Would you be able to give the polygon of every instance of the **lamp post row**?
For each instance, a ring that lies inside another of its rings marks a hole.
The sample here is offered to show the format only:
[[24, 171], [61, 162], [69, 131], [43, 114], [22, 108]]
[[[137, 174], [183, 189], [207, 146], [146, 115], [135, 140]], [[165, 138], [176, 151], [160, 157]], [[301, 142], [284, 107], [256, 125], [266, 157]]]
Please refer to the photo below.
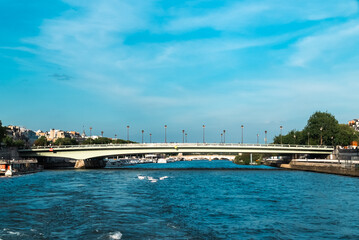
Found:
[[[222, 143], [226, 143], [225, 133], [226, 135], [226, 130], [222, 130], [224, 131], [220, 133], [221, 138], [220, 142]], [[182, 132], [182, 143], [183, 143], [187, 142], [187, 138], [188, 134], [183, 129]], [[244, 144], [244, 125], [241, 125], [241, 144]], [[283, 144], [283, 126], [280, 126], [280, 144]], [[320, 130], [320, 145], [323, 145], [323, 127], [321, 127]], [[164, 142], [167, 143], [167, 125], [164, 125], [165, 134], [164, 138]], [[203, 124], [202, 126], [203, 130], [203, 143], [206, 143], [205, 138], [205, 127], [207, 127]], [[127, 141], [129, 142], [130, 137], [129, 136], [129, 131], [130, 127], [131, 126], [127, 125]], [[264, 139], [266, 145], [268, 140], [267, 135], [268, 131], [266, 129], [265, 131], [265, 137]], [[308, 131], [307, 136], [307, 143], [309, 146], [310, 142], [310, 134]], [[142, 136], [142, 143], [144, 143], [144, 130], [141, 130]], [[150, 143], [152, 143], [152, 133], [149, 133], [150, 139]], [[257, 144], [259, 144], [259, 135], [257, 132]], [[90, 137], [92, 137], [92, 127], [90, 127]], [[296, 143], [296, 135], [293, 136], [294, 140], [294, 143]], [[101, 137], [103, 137], [104, 131], [101, 131]], [[332, 143], [332, 145], [334, 141], [334, 137], [331, 137]], [[115, 139], [117, 139], [117, 134], [115, 134]]]

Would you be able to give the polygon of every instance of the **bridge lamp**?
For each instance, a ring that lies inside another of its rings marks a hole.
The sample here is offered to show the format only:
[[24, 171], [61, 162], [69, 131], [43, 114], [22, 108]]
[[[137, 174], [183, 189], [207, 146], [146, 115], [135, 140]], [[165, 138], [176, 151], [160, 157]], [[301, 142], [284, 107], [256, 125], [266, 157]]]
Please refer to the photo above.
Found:
[[201, 126], [203, 127], [203, 143], [205, 143], [205, 125]]
[[265, 139], [265, 144], [267, 144], [267, 131], [265, 131], [265, 138], [264, 141]]
[[223, 130], [223, 140], [224, 144], [226, 141], [225, 140], [225, 136], [226, 130]]
[[219, 143], [223, 143], [223, 133], [219, 134], [221, 135], [221, 142]]
[[150, 138], [150, 143], [152, 143], [152, 133], [149, 134]]
[[90, 129], [90, 137], [92, 137], [92, 127], [88, 128]]
[[331, 138], [332, 142], [332, 146], [334, 146], [334, 137], [332, 136]]
[[129, 130], [130, 126], [128, 124], [127, 126], [127, 140], [129, 143]]
[[184, 140], [185, 130], [182, 130], [182, 136], [183, 140], [182, 138], [183, 141], [182, 141], [184, 144]]
[[185, 141], [187, 144], [187, 133], [185, 133]]
[[164, 125], [165, 131], [165, 143], [167, 143], [166, 133], [167, 125]]
[[323, 143], [322, 135], [323, 127], [320, 128], [321, 134], [320, 145], [324, 144]]
[[117, 134], [115, 134], [115, 138], [117, 141]]
[[244, 127], [245, 126], [241, 125], [242, 135], [241, 139], [242, 145], [244, 143], [243, 138], [243, 133]]
[[142, 145], [144, 142], [144, 130], [140, 131], [142, 132]]
[[281, 145], [282, 143], [282, 132], [283, 126], [280, 126], [280, 133]]
[[294, 144], [296, 144], [296, 135], [292, 136], [294, 137]]
[[259, 144], [259, 134], [257, 132], [257, 144]]
[[103, 137], [103, 135], [104, 131], [101, 131], [101, 137]]
[[307, 133], [308, 137], [308, 145], [310, 145], [310, 132]]

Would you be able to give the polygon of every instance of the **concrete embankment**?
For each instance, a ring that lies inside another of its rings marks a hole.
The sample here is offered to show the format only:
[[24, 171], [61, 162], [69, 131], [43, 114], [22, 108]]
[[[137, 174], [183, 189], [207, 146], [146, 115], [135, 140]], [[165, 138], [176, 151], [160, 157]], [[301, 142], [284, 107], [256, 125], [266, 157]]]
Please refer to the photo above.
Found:
[[342, 175], [359, 177], [359, 164], [355, 164], [346, 162], [338, 163], [323, 163], [303, 162], [292, 161], [288, 164], [281, 164], [280, 167], [282, 168], [296, 170], [309, 171], [314, 172], [325, 173]]

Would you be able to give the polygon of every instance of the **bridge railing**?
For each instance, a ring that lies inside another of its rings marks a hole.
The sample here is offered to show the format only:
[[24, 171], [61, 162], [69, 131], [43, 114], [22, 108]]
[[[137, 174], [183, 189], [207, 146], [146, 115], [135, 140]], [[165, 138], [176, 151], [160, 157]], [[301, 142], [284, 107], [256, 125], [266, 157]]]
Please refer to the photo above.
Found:
[[333, 146], [321, 145], [307, 145], [285, 144], [248, 144], [226, 143], [148, 143], [140, 144], [136, 143], [124, 144], [114, 144], [103, 144], [81, 145], [76, 145], [46, 146], [39, 146], [31, 147], [31, 149], [47, 149], [54, 148], [58, 149], [59, 148], [63, 149], [70, 148], [92, 148], [115, 147], [171, 147], [207, 147], [205, 146], [212, 147], [217, 147], [215, 146], [222, 147], [261, 147], [261, 148], [265, 147], [270, 148], [270, 147], [281, 148], [281, 147], [288, 148], [304, 148], [311, 149], [309, 148], [324, 149], [333, 149]]

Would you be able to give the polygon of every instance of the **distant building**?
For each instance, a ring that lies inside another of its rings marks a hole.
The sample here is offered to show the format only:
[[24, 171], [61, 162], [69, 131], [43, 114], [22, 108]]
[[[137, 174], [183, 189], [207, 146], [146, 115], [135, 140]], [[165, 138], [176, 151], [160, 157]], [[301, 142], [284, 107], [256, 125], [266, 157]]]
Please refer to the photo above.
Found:
[[352, 127], [357, 131], [359, 131], [359, 119], [354, 119], [350, 121], [349, 120], [348, 125]]
[[27, 129], [24, 127], [10, 125], [8, 126], [6, 131], [7, 135], [15, 140], [23, 140], [27, 146], [32, 145], [34, 141], [38, 138], [36, 133], [34, 131]]

